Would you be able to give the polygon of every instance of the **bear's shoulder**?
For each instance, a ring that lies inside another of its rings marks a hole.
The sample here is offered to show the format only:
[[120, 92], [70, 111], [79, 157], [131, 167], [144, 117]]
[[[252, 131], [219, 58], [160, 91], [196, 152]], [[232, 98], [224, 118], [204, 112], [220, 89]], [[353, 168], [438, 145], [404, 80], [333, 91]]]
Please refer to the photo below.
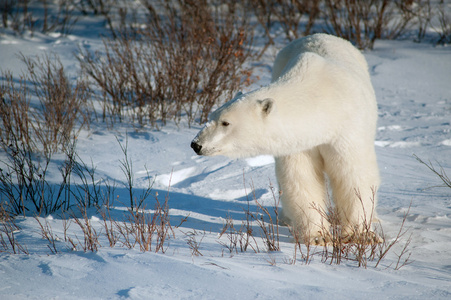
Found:
[[[279, 52], [274, 63], [273, 70], [273, 81], [281, 76], [290, 72], [290, 74], [301, 74], [303, 70], [311, 69], [312, 65], [328, 63], [345, 66], [345, 69], [353, 70], [362, 74], [367, 73], [368, 66], [365, 59], [358, 49], [355, 48], [350, 42], [335, 36], [320, 33], [294, 40]], [[292, 72], [296, 70], [296, 73]]]

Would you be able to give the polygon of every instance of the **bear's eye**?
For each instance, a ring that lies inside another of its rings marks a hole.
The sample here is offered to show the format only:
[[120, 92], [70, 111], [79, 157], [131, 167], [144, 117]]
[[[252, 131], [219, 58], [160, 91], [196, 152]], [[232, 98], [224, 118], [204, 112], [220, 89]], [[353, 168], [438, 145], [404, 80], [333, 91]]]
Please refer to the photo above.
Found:
[[222, 121], [221, 124], [222, 126], [226, 127], [230, 125], [230, 123], [226, 121]]

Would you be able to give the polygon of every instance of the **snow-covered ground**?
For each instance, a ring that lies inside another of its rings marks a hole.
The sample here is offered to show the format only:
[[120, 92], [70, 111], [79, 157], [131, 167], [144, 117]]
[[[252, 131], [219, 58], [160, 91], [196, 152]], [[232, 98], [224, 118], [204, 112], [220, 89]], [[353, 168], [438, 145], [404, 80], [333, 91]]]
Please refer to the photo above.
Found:
[[[16, 218], [21, 231], [15, 234], [19, 242], [28, 248], [30, 255], [0, 253], [0, 299], [7, 299], [327, 299], [451, 299], [451, 189], [434, 187], [442, 183], [437, 177], [414, 158], [413, 154], [444, 169], [451, 177], [451, 48], [403, 41], [377, 41], [373, 51], [365, 52], [379, 104], [379, 120], [376, 147], [382, 179], [377, 210], [388, 240], [395, 237], [410, 203], [411, 207], [405, 226], [413, 238], [408, 250], [411, 254], [410, 263], [399, 270], [393, 270], [406, 239], [402, 240], [378, 267], [358, 268], [354, 262], [344, 262], [339, 265], [324, 263], [317, 256], [307, 265], [300, 260], [295, 264], [290, 264], [295, 249], [286, 228], [281, 228], [281, 252], [249, 251], [232, 255], [218, 242], [227, 242], [226, 237], [218, 237], [228, 215], [240, 224], [252, 193], [251, 182], [256, 198], [269, 206], [273, 200], [270, 185], [276, 185], [272, 157], [232, 160], [222, 157], [198, 157], [190, 148], [190, 142], [201, 126], [190, 128], [169, 124], [158, 131], [149, 129], [137, 132], [126, 126], [117, 126], [111, 131], [102, 123], [93, 124], [91, 131], [83, 131], [78, 138], [77, 152], [85, 162], [94, 162], [97, 177], [117, 181], [116, 193], [120, 198], [113, 203], [113, 216], [120, 218], [125, 205], [120, 199], [127, 199], [120, 162], [124, 158], [116, 137], [123, 143], [128, 140], [129, 159], [133, 162], [135, 188], [145, 188], [150, 180], [155, 180], [152, 193], [169, 197], [171, 224], [175, 226], [188, 217], [169, 242], [166, 253], [140, 252], [138, 247], [132, 250], [117, 245], [111, 249], [104, 234], [100, 236], [101, 248], [96, 252], [72, 251], [63, 240], [63, 218], [56, 214], [39, 220], [48, 223], [57, 238], [57, 254], [52, 254], [41, 236], [38, 222], [32, 217]], [[28, 56], [52, 51], [59, 55], [67, 71], [76, 74], [78, 64], [72, 55], [79, 45], [95, 49], [101, 45], [101, 39], [87, 27], [97, 25], [93, 19], [91, 23], [80, 24], [68, 37], [36, 35], [19, 37], [10, 34], [0, 35], [0, 65], [2, 70], [11, 69], [17, 77], [23, 67], [16, 55], [19, 51]], [[262, 79], [249, 89], [268, 83], [274, 50], [269, 49], [256, 73]], [[91, 208], [90, 213], [91, 223], [102, 232], [101, 217]], [[188, 242], [191, 236], [200, 244], [199, 251], [203, 256], [194, 256]], [[82, 239], [81, 231], [71, 222], [68, 234]], [[57, 178], [58, 169], [50, 172]]]

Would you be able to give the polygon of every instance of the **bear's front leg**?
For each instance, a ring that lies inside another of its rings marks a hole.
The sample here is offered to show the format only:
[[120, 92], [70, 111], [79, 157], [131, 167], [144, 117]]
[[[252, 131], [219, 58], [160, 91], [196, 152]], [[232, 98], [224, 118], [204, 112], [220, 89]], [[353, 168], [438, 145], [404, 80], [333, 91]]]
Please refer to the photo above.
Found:
[[347, 148], [343, 147], [339, 148], [347, 151], [337, 151], [333, 146], [321, 146], [321, 153], [325, 163], [325, 169], [330, 181], [336, 211], [341, 227], [341, 237], [345, 242], [368, 243], [377, 243], [382, 240], [372, 231], [372, 221], [376, 218], [377, 190], [380, 180], [373, 143], [363, 144], [350, 146]]
[[327, 197], [325, 177], [323, 169], [323, 160], [318, 150], [314, 149], [296, 154], [285, 156], [275, 158], [276, 174], [281, 192], [281, 201], [283, 209], [283, 214], [290, 220], [290, 224], [293, 228], [295, 234], [307, 244], [321, 245], [327, 243], [328, 232], [330, 224], [324, 217], [327, 208], [326, 201]]

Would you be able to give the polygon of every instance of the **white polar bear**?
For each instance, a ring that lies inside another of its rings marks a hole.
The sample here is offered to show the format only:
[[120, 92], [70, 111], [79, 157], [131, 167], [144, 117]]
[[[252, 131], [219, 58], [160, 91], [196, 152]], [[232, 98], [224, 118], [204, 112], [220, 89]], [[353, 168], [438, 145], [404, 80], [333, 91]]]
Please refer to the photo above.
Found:
[[282, 193], [281, 200], [284, 213], [301, 232], [306, 242], [325, 243], [323, 230], [330, 225], [320, 210], [325, 210], [328, 198], [326, 176], [329, 180], [335, 207], [342, 227], [343, 235], [351, 236], [355, 231], [370, 227], [376, 202], [376, 190], [380, 182], [374, 146], [377, 117], [377, 105], [366, 62], [362, 54], [347, 41], [327, 34], [315, 34], [292, 42], [279, 52], [273, 66], [272, 83], [246, 94], [240, 94], [211, 114], [211, 119], [192, 141], [191, 146], [198, 155], [223, 155], [235, 158], [269, 154], [275, 157], [276, 176]]

